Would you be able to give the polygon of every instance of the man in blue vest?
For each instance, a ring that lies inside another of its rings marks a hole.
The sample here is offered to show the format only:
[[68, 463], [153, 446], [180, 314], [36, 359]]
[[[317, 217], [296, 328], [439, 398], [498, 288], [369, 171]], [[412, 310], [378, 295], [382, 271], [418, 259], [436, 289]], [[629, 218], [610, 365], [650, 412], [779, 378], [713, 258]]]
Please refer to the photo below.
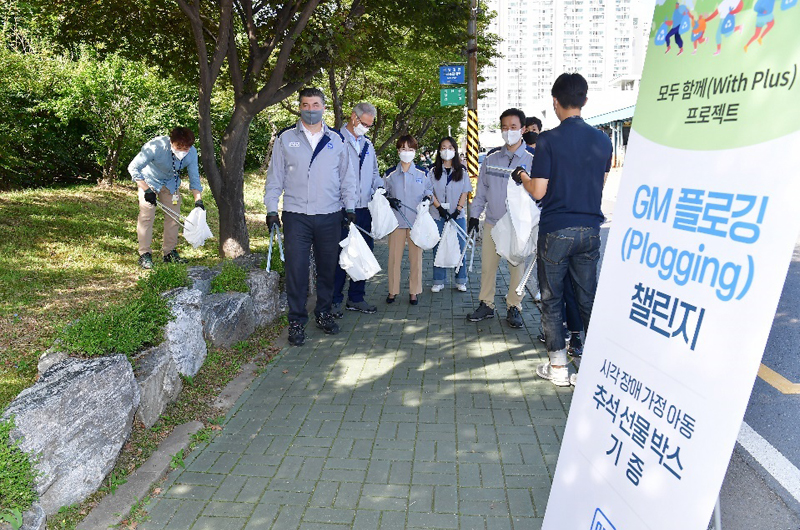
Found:
[[307, 303], [310, 253], [313, 246], [317, 276], [317, 298], [315, 310], [316, 324], [325, 334], [336, 334], [340, 330], [331, 313], [335, 274], [339, 255], [342, 224], [356, 221], [355, 208], [357, 199], [355, 173], [350, 164], [346, 145], [340, 133], [327, 127], [322, 120], [325, 108], [325, 97], [320, 89], [306, 88], [299, 92], [300, 119], [296, 125], [280, 132], [275, 142], [267, 174], [264, 202], [267, 208], [267, 224], [270, 229], [282, 227], [278, 213], [278, 202], [283, 193], [283, 224], [285, 237], [286, 287], [289, 310], [289, 343], [300, 347], [305, 341], [305, 326], [308, 322]]
[[[377, 111], [371, 103], [363, 102], [355, 105], [346, 126], [341, 128], [340, 132], [344, 140], [349, 158], [349, 162], [356, 175], [357, 195], [355, 213], [355, 224], [370, 233], [372, 220], [368, 205], [375, 190], [384, 186], [379, 171], [375, 148], [366, 135], [373, 125]], [[351, 278], [348, 291], [348, 297], [345, 309], [370, 314], [377, 312], [376, 306], [369, 304], [365, 299], [366, 281], [353, 281]], [[343, 290], [347, 277], [345, 271], [337, 264], [334, 288], [332, 313], [335, 318], [343, 318], [342, 305], [344, 299]], [[374, 240], [366, 234], [362, 234], [370, 249], [374, 249]], [[343, 226], [342, 239], [348, 236], [349, 229]]]

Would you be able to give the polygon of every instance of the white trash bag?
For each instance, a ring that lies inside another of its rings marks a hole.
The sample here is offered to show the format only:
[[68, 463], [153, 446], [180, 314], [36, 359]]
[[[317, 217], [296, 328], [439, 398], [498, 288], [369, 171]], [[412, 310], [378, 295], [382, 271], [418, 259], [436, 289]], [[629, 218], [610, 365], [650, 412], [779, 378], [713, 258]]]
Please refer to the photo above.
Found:
[[399, 226], [397, 219], [388, 201], [385, 196], [385, 190], [381, 188], [376, 190], [368, 206], [372, 218], [371, 231], [372, 237], [377, 240], [381, 239], [387, 236]]
[[184, 220], [184, 230], [183, 235], [186, 240], [195, 248], [203, 246], [206, 240], [214, 237], [207, 223], [205, 210], [196, 206]]
[[448, 221], [444, 226], [439, 244], [434, 261], [434, 266], [442, 268], [456, 268], [461, 262], [462, 257], [458, 239], [458, 234], [457, 229], [452, 226], [452, 221]]
[[410, 233], [411, 240], [419, 247], [423, 250], [429, 250], [436, 246], [440, 238], [438, 228], [429, 211], [430, 201], [424, 199], [416, 208], [417, 212], [417, 216]]
[[342, 248], [339, 258], [339, 264], [344, 271], [349, 275], [352, 280], [357, 281], [368, 280], [380, 271], [381, 268], [376, 259], [360, 232], [351, 223], [348, 236], [339, 243]]
[[521, 250], [526, 248], [534, 227], [538, 225], [540, 216], [540, 212], [538, 208], [527, 191], [521, 185], [517, 185], [510, 177], [508, 180], [506, 204], [514, 229], [516, 238], [516, 248]]

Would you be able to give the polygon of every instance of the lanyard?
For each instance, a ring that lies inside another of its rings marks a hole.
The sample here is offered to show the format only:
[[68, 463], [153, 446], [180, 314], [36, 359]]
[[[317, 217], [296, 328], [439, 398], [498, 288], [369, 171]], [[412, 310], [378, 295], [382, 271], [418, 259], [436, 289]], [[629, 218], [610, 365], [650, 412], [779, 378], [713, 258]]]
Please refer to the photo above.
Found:
[[172, 158], [172, 163], [173, 175], [176, 180], [180, 180], [179, 173], [182, 168], [182, 164], [183, 160], [179, 160], [178, 162], [178, 166], [176, 169], [175, 165], [176, 159], [174, 152], [170, 151]]

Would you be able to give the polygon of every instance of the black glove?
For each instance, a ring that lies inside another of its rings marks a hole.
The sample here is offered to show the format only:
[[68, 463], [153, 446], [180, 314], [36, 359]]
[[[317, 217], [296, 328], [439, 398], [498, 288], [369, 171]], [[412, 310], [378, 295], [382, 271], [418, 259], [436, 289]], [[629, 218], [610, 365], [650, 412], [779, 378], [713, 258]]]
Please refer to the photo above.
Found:
[[274, 226], [280, 229], [281, 223], [278, 214], [268, 214], [266, 217], [266, 224], [271, 232]]
[[402, 202], [398, 199], [391, 197], [386, 196], [391, 208], [399, 211], [401, 203]]
[[454, 219], [456, 219], [460, 216], [461, 210], [460, 210], [457, 208], [456, 208], [453, 213], [450, 214], [450, 219], [456, 220]]
[[522, 184], [522, 174], [526, 174], [527, 176], [527, 173], [525, 169], [521, 167], [516, 167], [511, 174], [511, 178], [519, 185]]
[[356, 221], [356, 216], [355, 212], [348, 211], [347, 213], [346, 211], [346, 217], [350, 223], [355, 223]]
[[478, 218], [470, 217], [468, 223], [468, 232], [477, 231], [479, 230], [479, 220]]
[[194, 205], [196, 208], [200, 208], [203, 210], [205, 210], [204, 204], [202, 199], [199, 199], [195, 201]]
[[155, 192], [152, 188], [148, 188], [144, 193], [144, 197], [145, 201], [155, 206], [157, 201], [157, 196]]
[[447, 221], [450, 217], [450, 215], [448, 211], [441, 205], [437, 207], [437, 210], [442, 220]]

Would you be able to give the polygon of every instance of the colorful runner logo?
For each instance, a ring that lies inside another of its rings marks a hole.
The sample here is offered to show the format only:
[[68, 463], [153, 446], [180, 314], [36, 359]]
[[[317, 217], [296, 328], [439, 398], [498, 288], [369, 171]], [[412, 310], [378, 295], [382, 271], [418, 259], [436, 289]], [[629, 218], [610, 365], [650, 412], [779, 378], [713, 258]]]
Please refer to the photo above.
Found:
[[590, 530], [617, 530], [614, 526], [608, 519], [602, 511], [598, 508], [597, 508], [594, 515]]

